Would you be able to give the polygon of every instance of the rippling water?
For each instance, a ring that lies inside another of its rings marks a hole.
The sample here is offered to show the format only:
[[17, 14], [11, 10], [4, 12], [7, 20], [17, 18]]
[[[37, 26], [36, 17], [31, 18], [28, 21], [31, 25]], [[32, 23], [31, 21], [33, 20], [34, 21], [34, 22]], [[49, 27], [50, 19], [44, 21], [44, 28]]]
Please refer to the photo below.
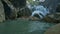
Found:
[[49, 23], [37, 21], [33, 21], [21, 20], [13, 20], [11, 21], [7, 21], [3, 23], [0, 24], [0, 34], [42, 34], [50, 27], [56, 24], [52, 23]]

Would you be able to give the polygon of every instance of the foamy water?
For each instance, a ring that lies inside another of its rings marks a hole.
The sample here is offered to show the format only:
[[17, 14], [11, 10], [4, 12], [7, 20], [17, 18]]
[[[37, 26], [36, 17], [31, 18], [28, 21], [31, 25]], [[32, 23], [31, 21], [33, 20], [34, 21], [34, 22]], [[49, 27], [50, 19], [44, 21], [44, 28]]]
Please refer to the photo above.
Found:
[[[43, 6], [40, 5], [39, 6], [36, 6], [35, 10], [33, 11], [31, 16], [34, 16], [36, 14], [39, 15], [39, 17], [42, 19], [42, 18], [44, 18], [47, 14], [49, 14], [49, 10], [47, 9]], [[42, 16], [42, 15], [44, 15]], [[44, 17], [43, 17], [44, 16]]]

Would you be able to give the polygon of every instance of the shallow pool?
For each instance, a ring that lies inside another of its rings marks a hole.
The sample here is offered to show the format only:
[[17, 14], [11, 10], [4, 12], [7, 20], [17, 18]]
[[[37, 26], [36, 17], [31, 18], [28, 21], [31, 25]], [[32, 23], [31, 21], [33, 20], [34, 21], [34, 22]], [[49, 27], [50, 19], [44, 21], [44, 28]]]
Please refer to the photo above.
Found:
[[32, 21], [17, 19], [19, 20], [10, 20], [3, 23], [0, 23], [0, 34], [44, 34], [45, 31], [52, 26], [56, 24], [54, 23], [50, 23], [38, 21]]

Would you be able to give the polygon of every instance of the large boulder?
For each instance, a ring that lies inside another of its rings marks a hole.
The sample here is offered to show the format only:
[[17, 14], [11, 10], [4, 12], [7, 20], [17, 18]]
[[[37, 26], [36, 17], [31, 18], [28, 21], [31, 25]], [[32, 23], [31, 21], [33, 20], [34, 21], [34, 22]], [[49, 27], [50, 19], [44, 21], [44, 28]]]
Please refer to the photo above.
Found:
[[6, 17], [4, 18], [9, 19], [13, 19], [17, 18], [17, 12], [19, 12], [21, 8], [25, 6], [26, 4], [26, 0], [1, 0], [4, 6], [5, 15]]
[[1, 0], [0, 1], [0, 22], [3, 22], [5, 20], [5, 16], [3, 4], [2, 4]]
[[43, 20], [47, 22], [59, 23], [60, 23], [60, 13], [54, 13], [56, 14], [51, 14], [45, 17]]
[[17, 14], [17, 10], [16, 9], [10, 1], [6, 0], [1, 0], [3, 4], [4, 8], [5, 16], [6, 19], [14, 19], [18, 16], [16, 16]]
[[60, 34], [60, 23], [48, 29], [44, 34]]

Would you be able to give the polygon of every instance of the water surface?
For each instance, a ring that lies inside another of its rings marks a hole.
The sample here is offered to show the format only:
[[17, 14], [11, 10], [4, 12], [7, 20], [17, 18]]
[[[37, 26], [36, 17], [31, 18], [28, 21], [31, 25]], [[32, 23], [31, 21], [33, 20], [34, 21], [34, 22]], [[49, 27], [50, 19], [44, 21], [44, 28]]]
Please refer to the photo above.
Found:
[[54, 23], [50, 23], [38, 21], [33, 21], [21, 20], [17, 19], [19, 20], [10, 20], [3, 23], [0, 23], [0, 34], [42, 34], [49, 28], [54, 25], [56, 25]]

